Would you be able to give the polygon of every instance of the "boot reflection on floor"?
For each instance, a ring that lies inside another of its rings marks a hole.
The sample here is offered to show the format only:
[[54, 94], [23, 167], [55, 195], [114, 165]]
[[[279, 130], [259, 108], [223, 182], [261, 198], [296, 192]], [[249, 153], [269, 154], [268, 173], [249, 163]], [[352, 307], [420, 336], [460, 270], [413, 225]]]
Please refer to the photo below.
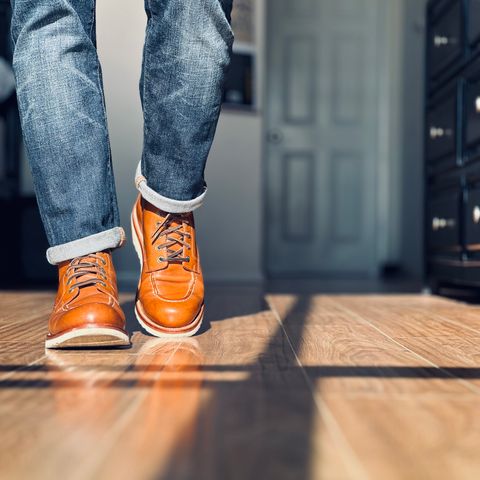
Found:
[[[188, 458], [194, 445], [197, 417], [202, 404], [200, 400], [203, 374], [201, 369], [202, 355], [197, 341], [193, 339], [171, 342], [161, 339], [149, 338], [134, 357], [128, 351], [104, 352], [48, 352], [48, 374], [54, 393], [54, 405], [57, 428], [70, 433], [69, 440], [57, 446], [71, 462], [80, 461], [96, 471], [100, 468], [103, 477], [117, 474], [123, 476], [126, 471], [135, 471], [140, 477], [145, 478], [162, 470], [175, 457]], [[97, 454], [88, 458], [80, 458], [82, 449], [78, 447], [78, 442], [95, 444]], [[115, 460], [102, 465], [107, 453]], [[139, 465], [138, 458], [145, 458]]]

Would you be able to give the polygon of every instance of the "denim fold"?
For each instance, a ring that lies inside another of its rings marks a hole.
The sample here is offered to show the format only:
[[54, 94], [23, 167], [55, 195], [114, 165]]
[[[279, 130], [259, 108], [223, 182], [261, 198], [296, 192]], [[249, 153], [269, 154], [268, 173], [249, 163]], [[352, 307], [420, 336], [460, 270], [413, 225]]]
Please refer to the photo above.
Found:
[[169, 198], [157, 192], [148, 186], [147, 179], [142, 175], [141, 168], [141, 162], [138, 163], [135, 175], [135, 186], [143, 198], [150, 203], [161, 210], [168, 213], [185, 213], [193, 211], [202, 205], [208, 189], [205, 186], [202, 193], [194, 199], [188, 200], [180, 200]]
[[49, 248], [46, 253], [47, 260], [50, 264], [55, 265], [77, 257], [90, 254], [109, 249], [117, 248], [124, 245], [126, 238], [123, 228], [119, 227], [114, 228], [63, 244]]

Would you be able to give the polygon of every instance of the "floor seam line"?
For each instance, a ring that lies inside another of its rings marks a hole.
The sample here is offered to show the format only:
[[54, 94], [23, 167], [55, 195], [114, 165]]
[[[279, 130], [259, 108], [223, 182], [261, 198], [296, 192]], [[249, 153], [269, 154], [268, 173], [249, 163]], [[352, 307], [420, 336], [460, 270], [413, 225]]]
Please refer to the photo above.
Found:
[[289, 346], [292, 351], [296, 361], [300, 368], [312, 396], [313, 401], [319, 413], [329, 428], [331, 433], [340, 443], [344, 445], [345, 451], [350, 458], [344, 460], [345, 466], [354, 476], [358, 476], [360, 470], [362, 478], [366, 479], [371, 478], [352, 447], [346, 438], [334, 415], [323, 400], [317, 396], [314, 387], [303, 366], [295, 350], [287, 333], [280, 315], [267, 295], [265, 299], [284, 334]]
[[[436, 313], [434, 314], [443, 320], [453, 325], [461, 327], [466, 329], [472, 332], [477, 333], [480, 337], [480, 329], [477, 329], [461, 323], [461, 322], [454, 320], [449, 318], [443, 314], [438, 314]], [[419, 310], [418, 311], [416, 307], [414, 310], [419, 312], [420, 313], [424, 313]], [[480, 317], [480, 312], [479, 315]]]
[[360, 314], [341, 304], [337, 302], [330, 297], [327, 297], [332, 303], [345, 312], [355, 317], [365, 324], [377, 331], [382, 335], [397, 345], [403, 348], [411, 353], [418, 358], [424, 361], [443, 372], [450, 377], [454, 379], [460, 383], [466, 386], [468, 389], [477, 394], [480, 394], [480, 389], [473, 384], [452, 374], [448, 371], [431, 361], [421, 355], [408, 347], [397, 341], [379, 328], [375, 325], [366, 319]]

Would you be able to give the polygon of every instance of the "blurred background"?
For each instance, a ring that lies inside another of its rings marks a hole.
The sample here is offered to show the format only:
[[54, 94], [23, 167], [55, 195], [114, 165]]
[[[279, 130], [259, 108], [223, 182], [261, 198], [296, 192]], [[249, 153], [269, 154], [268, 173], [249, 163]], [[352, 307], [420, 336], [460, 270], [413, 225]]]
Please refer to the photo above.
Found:
[[[236, 40], [224, 106], [206, 173], [209, 192], [205, 206], [196, 214], [204, 272], [208, 282], [257, 283], [282, 279], [347, 279], [359, 283], [394, 275], [420, 284], [423, 273], [423, 216], [424, 26], [425, 0], [234, 0], [233, 24]], [[103, 68], [113, 156], [123, 226], [129, 231], [129, 214], [136, 194], [132, 178], [142, 149], [142, 120], [138, 90], [145, 20], [142, 1], [98, 0], [98, 46]], [[56, 270], [45, 262], [46, 242], [37, 211], [27, 160], [22, 147], [14, 93], [9, 93], [7, 64], [11, 59], [8, 30], [9, 1], [0, 0], [0, 56], [4, 61], [0, 93], [0, 210], [4, 223], [14, 234], [1, 240], [10, 253], [2, 264], [2, 281], [7, 287], [53, 285], [56, 280]], [[138, 274], [138, 261], [131, 244], [115, 253], [120, 287], [135, 288]], [[21, 258], [22, 269], [12, 268]]]

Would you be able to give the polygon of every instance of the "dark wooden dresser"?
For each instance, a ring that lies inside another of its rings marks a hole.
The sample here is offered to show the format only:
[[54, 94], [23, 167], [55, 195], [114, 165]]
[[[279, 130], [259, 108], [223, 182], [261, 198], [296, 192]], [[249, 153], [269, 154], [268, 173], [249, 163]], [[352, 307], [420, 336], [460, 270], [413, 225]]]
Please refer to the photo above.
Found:
[[426, 81], [425, 176], [426, 180], [425, 201], [426, 234], [425, 241], [426, 275], [429, 286], [435, 291], [447, 286], [480, 287], [480, 0], [431, 0], [427, 7], [427, 24]]

